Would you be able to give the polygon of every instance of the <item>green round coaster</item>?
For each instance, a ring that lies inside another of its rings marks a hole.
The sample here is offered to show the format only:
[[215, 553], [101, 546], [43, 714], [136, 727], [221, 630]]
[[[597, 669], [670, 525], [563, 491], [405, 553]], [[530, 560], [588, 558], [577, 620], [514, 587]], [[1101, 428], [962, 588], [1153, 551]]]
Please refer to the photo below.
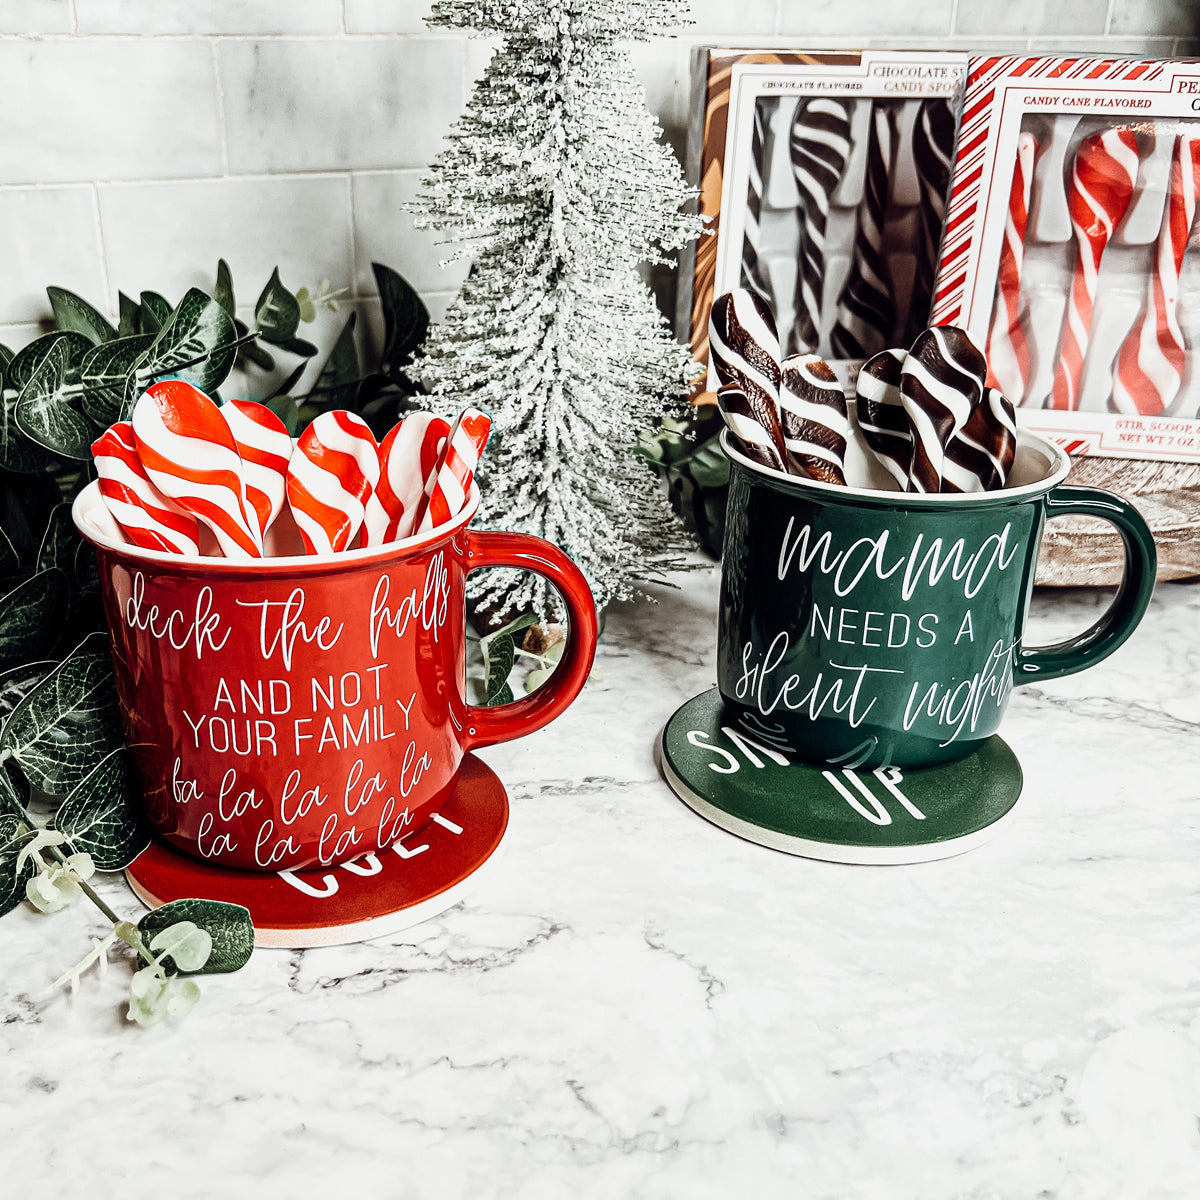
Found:
[[1012, 818], [1022, 785], [1022, 770], [1012, 750], [996, 735], [969, 756], [953, 763], [907, 772], [893, 766], [866, 772], [811, 764], [787, 757], [763, 733], [753, 734], [732, 721], [715, 688], [688, 701], [668, 721], [659, 739], [660, 765], [667, 783], [686, 804], [715, 824], [746, 839], [793, 854], [831, 861], [862, 864], [902, 864], [951, 857], [983, 843]]

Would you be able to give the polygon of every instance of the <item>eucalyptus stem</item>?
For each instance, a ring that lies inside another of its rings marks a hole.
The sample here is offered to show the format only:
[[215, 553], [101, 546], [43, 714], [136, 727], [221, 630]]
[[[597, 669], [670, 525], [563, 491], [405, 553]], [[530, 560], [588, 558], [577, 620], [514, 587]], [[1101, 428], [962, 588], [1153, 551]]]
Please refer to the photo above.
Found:
[[[114, 925], [127, 924], [99, 895], [89, 883], [75, 875], [75, 880], [83, 892]], [[139, 955], [150, 965], [155, 965], [157, 960], [144, 944], [139, 933], [136, 944], [130, 943]], [[69, 863], [56, 846], [44, 847], [58, 863], [69, 868]]]

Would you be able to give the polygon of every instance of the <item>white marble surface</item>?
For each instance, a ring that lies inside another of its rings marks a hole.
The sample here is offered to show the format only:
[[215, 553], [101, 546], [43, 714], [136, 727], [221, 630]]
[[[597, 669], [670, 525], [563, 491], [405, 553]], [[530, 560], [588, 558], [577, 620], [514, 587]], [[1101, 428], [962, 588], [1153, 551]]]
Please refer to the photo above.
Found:
[[[716, 573], [711, 567], [650, 604], [611, 613], [594, 676], [573, 710], [546, 731], [484, 754], [510, 788], [513, 815], [503, 860], [467, 903], [408, 933], [350, 947], [299, 952], [259, 951], [240, 974], [203, 980], [203, 1000], [183, 1023], [143, 1031], [124, 1023], [120, 1001], [129, 973], [121, 961], [73, 998], [42, 992], [58, 967], [80, 955], [95, 924], [84, 908], [47, 918], [21, 908], [0, 925], [3, 1036], [0, 1040], [0, 1177], [30, 1194], [125, 1195], [136, 1174], [177, 1196], [355, 1195], [397, 1197], [784, 1197], [811, 1200], [1170, 1200], [1196, 1197], [1200, 1167], [1200, 771], [1200, 586], [1162, 585], [1141, 631], [1109, 661], [1080, 676], [1018, 691], [1004, 729], [1027, 774], [1019, 818], [983, 849], [919, 867], [861, 868], [810, 862], [748, 844], [706, 823], [675, 799], [654, 771], [651, 742], [667, 716], [713, 682]], [[1038, 596], [1027, 640], [1052, 641], [1095, 619], [1103, 597], [1081, 591]], [[137, 905], [116, 879], [104, 894], [125, 912]]]

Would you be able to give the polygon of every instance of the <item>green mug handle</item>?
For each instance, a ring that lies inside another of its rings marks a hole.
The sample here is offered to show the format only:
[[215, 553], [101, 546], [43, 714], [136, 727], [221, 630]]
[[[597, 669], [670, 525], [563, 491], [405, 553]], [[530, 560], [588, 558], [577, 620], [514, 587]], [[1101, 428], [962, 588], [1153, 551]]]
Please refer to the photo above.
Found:
[[1125, 557], [1123, 575], [1115, 598], [1103, 616], [1083, 633], [1054, 645], [1020, 650], [1014, 665], [1015, 681], [1019, 683], [1054, 679], [1078, 672], [1099, 662], [1115, 651], [1128, 638], [1143, 616], [1153, 593], [1156, 578], [1157, 556], [1153, 535], [1137, 510], [1123, 498], [1103, 490], [1078, 486], [1061, 486], [1048, 493], [1046, 519], [1074, 514], [1098, 517], [1114, 525], [1122, 539]]

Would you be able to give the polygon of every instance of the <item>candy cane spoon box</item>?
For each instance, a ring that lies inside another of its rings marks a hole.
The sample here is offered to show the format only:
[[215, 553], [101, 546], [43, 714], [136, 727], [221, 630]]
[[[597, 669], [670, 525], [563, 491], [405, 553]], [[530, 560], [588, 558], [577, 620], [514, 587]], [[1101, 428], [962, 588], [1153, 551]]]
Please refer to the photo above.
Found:
[[1200, 262], [1195, 214], [1200, 193], [1200, 61], [1035, 56], [975, 57], [970, 65], [933, 309], [934, 321], [962, 324], [986, 346], [994, 384], [1014, 402], [1021, 424], [1054, 438], [1074, 454], [1184, 462], [1200, 461], [1200, 374], [1193, 366], [1193, 349], [1200, 341]]

